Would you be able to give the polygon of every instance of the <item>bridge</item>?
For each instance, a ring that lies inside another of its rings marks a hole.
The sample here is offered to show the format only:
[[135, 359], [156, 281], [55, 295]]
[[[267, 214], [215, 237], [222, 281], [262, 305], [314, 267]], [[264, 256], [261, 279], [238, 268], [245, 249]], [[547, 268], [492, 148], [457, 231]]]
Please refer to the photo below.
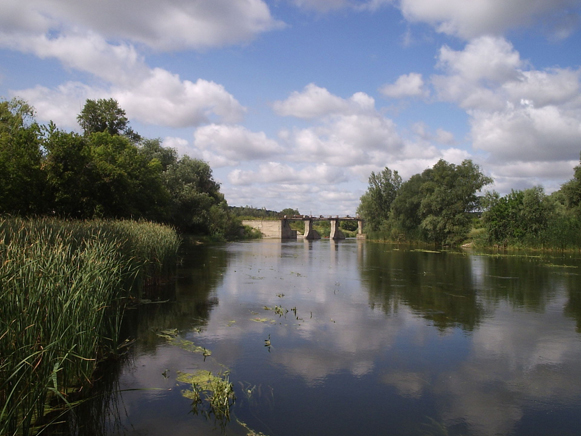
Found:
[[337, 240], [345, 239], [345, 235], [340, 229], [339, 225], [341, 221], [357, 221], [358, 225], [357, 239], [365, 239], [363, 232], [363, 220], [358, 217], [354, 217], [346, 216], [342, 217], [336, 216], [330, 216], [326, 217], [322, 216], [292, 215], [294, 216], [285, 216], [277, 220], [244, 220], [243, 224], [254, 228], [261, 231], [264, 238], [281, 239], [297, 239], [299, 236], [296, 230], [291, 229], [290, 222], [295, 221], [303, 221], [305, 226], [304, 234], [300, 237], [309, 240], [321, 239], [320, 235], [313, 227], [313, 222], [320, 221], [329, 221], [331, 226], [330, 239]]

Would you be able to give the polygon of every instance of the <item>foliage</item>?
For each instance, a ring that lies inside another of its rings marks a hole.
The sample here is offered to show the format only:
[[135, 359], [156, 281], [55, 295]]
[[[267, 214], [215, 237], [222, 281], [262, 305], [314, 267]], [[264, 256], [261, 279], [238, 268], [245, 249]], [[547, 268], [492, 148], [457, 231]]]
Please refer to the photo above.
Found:
[[562, 192], [548, 197], [540, 186], [521, 191], [513, 191], [502, 198], [495, 192], [487, 194], [483, 202], [485, 210], [481, 218], [485, 229], [486, 245], [509, 246], [519, 246], [535, 248], [546, 248], [550, 247], [562, 249], [578, 246], [581, 241], [579, 235], [580, 223], [575, 214], [575, 210], [567, 209]]
[[479, 167], [469, 160], [465, 160], [460, 166], [441, 160], [432, 167], [402, 183], [399, 175], [386, 167], [380, 175], [372, 174], [370, 178], [370, 187], [361, 200], [358, 212], [365, 219], [367, 228], [375, 235], [380, 235], [384, 238], [400, 241], [405, 240], [415, 240], [429, 242], [439, 245], [455, 245], [462, 241], [469, 232], [472, 218], [471, 213], [479, 209], [479, 198], [476, 193], [484, 186], [492, 182], [490, 178], [484, 176]]
[[22, 215], [29, 215], [41, 212], [45, 206], [44, 190], [45, 184], [45, 175], [42, 170], [42, 154], [40, 146], [40, 128], [34, 120], [34, 109], [21, 100], [14, 99], [0, 102], [0, 213], [12, 213]]
[[41, 127], [34, 120], [34, 110], [22, 100], [0, 101], [0, 213], [22, 216], [47, 215], [78, 219], [107, 218], [145, 219], [173, 225], [182, 231], [213, 235], [217, 239], [238, 238], [242, 231], [241, 221], [232, 215], [207, 162], [185, 156], [179, 159], [176, 150], [162, 146], [159, 139], [143, 139], [130, 129], [126, 114], [113, 99], [94, 101], [89, 99], [77, 118], [85, 134], [61, 131], [53, 122]]
[[366, 224], [370, 230], [378, 230], [383, 222], [389, 219], [392, 204], [395, 199], [402, 184], [402, 180], [397, 171], [392, 171], [387, 167], [380, 173], [376, 174], [372, 172], [369, 178], [369, 187], [365, 194], [361, 197], [359, 206], [357, 212], [366, 222]]
[[300, 214], [298, 209], [286, 208], [279, 212], [279, 216], [285, 216], [289, 217], [297, 215], [301, 215]]
[[440, 160], [433, 168], [424, 171], [424, 181], [420, 189], [422, 196], [419, 212], [421, 221], [420, 226], [425, 232], [428, 240], [437, 244], [456, 245], [464, 239], [470, 230], [471, 217], [469, 213], [480, 209], [479, 198], [476, 194], [483, 186], [492, 183], [492, 179], [483, 175], [478, 166], [469, 160], [463, 161], [461, 165], [456, 165]]
[[233, 216], [236, 216], [242, 219], [270, 219], [275, 220], [280, 218], [280, 213], [275, 211], [269, 210], [264, 209], [266, 208], [254, 208], [256, 207], [246, 205], [242, 207], [230, 206], [229, 209]]
[[574, 174], [573, 179], [563, 185], [560, 190], [562, 194], [565, 201], [567, 208], [574, 212], [577, 216], [577, 217], [581, 218], [581, 162], [580, 165], [576, 166], [574, 170]]
[[77, 117], [77, 121], [83, 130], [86, 136], [96, 133], [106, 132], [113, 136], [122, 135], [134, 142], [138, 141], [142, 138], [129, 127], [129, 121], [124, 110], [120, 108], [117, 101], [112, 99], [87, 100], [81, 112]]

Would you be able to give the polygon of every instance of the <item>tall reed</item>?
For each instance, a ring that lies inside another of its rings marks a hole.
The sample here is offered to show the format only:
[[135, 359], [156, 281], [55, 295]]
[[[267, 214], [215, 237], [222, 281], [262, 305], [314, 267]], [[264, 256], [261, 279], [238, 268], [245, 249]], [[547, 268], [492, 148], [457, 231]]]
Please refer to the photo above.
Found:
[[99, 359], [108, 351], [116, 348], [124, 300], [134, 293], [150, 278], [168, 271], [168, 264], [175, 264], [179, 240], [173, 229], [150, 223], [99, 221], [77, 222], [52, 219], [0, 219], [0, 435], [34, 434], [33, 426], [43, 417], [53, 401], [68, 405], [71, 391], [88, 386]]

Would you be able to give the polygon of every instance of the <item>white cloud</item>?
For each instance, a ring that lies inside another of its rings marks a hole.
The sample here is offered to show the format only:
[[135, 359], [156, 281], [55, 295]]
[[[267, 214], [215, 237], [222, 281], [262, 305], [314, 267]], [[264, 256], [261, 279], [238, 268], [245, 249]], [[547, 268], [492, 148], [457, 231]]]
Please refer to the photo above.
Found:
[[343, 170], [323, 164], [298, 170], [289, 165], [276, 162], [270, 162], [265, 164], [260, 165], [258, 171], [243, 171], [238, 169], [231, 172], [228, 177], [230, 182], [235, 185], [245, 185], [271, 183], [282, 184], [315, 184], [319, 185], [324, 184], [333, 184], [345, 182], [347, 178]]
[[505, 110], [496, 112], [486, 112], [474, 111], [471, 120], [473, 145], [476, 149], [480, 149], [491, 153], [491, 161], [520, 160], [526, 161], [561, 160], [578, 154], [581, 141], [581, 113], [569, 114], [555, 106], [546, 106], [542, 108], [526, 107], [516, 107], [509, 105]]
[[194, 134], [194, 145], [201, 153], [204, 159], [210, 162], [213, 167], [228, 166], [236, 165], [243, 161], [247, 161], [264, 159], [283, 152], [282, 147], [275, 141], [269, 138], [262, 132], [253, 132], [239, 125], [221, 125], [212, 124], [198, 128]]
[[125, 40], [159, 50], [202, 49], [246, 42], [263, 32], [282, 27], [282, 23], [273, 19], [266, 3], [262, 0], [216, 0], [210, 1], [169, 0], [162, 2], [151, 0], [125, 0], [121, 2], [114, 0], [103, 0], [98, 2], [67, 0], [28, 0], [25, 8], [19, 0], [3, 0], [3, 13], [0, 19], [0, 27], [4, 32], [19, 35], [36, 32], [43, 34], [54, 32], [65, 35], [72, 31], [80, 31], [88, 33], [98, 33], [108, 40]]
[[571, 19], [571, 15], [577, 15], [581, 9], [578, 0], [537, 0], [532, 2], [528, 0], [474, 0], [470, 1], [460, 0], [400, 0], [400, 8], [405, 18], [411, 22], [423, 22], [431, 25], [439, 32], [460, 37], [465, 39], [469, 39], [484, 35], [500, 35], [511, 29], [527, 26], [540, 22], [550, 25], [552, 33], [562, 37], [568, 35], [575, 21]]
[[379, 91], [386, 97], [394, 98], [417, 97], [425, 97], [429, 95], [429, 92], [425, 89], [422, 75], [418, 73], [409, 73], [409, 74], [400, 76], [394, 84], [388, 84], [381, 87]]
[[103, 90], [92, 88], [84, 84], [77, 82], [68, 82], [59, 86], [55, 89], [51, 89], [39, 85], [33, 88], [13, 92], [13, 95], [23, 99], [33, 106], [36, 112], [36, 118], [41, 121], [52, 121], [61, 128], [67, 127], [73, 129], [79, 129], [76, 117], [81, 111], [85, 103], [86, 99], [97, 99], [105, 96], [106, 94]]
[[338, 166], [345, 166], [360, 165], [373, 162], [385, 161], [389, 155], [397, 155], [403, 147], [403, 142], [398, 133], [395, 124], [390, 120], [378, 114], [368, 115], [355, 114], [351, 115], [340, 115], [329, 119], [319, 126], [294, 131], [291, 138], [294, 147], [292, 159], [304, 162], [324, 162]]
[[[168, 137], [170, 136], [164, 138], [162, 143], [163, 147], [171, 148], [175, 149], [180, 156], [185, 155], [191, 155], [192, 148], [188, 141], [185, 139], [177, 137]], [[191, 156], [194, 157], [196, 156]]]
[[181, 127], [196, 126], [216, 119], [226, 123], [233, 123], [241, 121], [245, 110], [235, 98], [225, 90], [223, 86], [200, 78], [195, 82], [180, 79], [178, 75], [172, 74], [165, 70], [157, 68], [152, 70], [150, 75], [144, 80], [124, 89], [113, 90], [112, 94], [126, 111], [129, 116], [145, 123], [174, 127]]
[[319, 87], [311, 83], [305, 87], [302, 92], [294, 91], [285, 101], [274, 101], [273, 108], [278, 115], [285, 116], [292, 116], [304, 119], [320, 118], [329, 115], [335, 114], [371, 111], [374, 110], [374, 99], [365, 93], [357, 93], [348, 99], [343, 99], [330, 93], [327, 89]]
[[100, 35], [90, 32], [82, 34], [75, 32], [50, 38], [47, 34], [7, 34], [0, 31], [0, 45], [14, 50], [33, 54], [41, 59], [52, 58], [58, 59], [65, 67], [87, 72], [107, 81], [121, 84], [143, 79], [148, 73], [148, 69], [143, 61], [143, 57], [137, 53], [134, 47], [126, 43], [110, 44]]
[[488, 163], [559, 161], [569, 160], [578, 155], [581, 138], [581, 70], [551, 68], [540, 72], [520, 59], [519, 53], [504, 38], [482, 37], [472, 41], [461, 51], [455, 51], [447, 47], [441, 48], [438, 65], [447, 74], [432, 76], [432, 82], [439, 99], [455, 103], [466, 110], [470, 118], [471, 134], [473, 148], [489, 153]]
[[153, 70], [142, 80], [136, 78], [135, 83], [128, 86], [111, 86], [107, 88], [95, 88], [76, 82], [68, 82], [54, 89], [38, 86], [32, 89], [15, 91], [12, 93], [23, 98], [35, 107], [38, 119], [42, 121], [52, 120], [59, 125], [73, 128], [77, 128], [76, 117], [87, 99], [114, 98], [126, 112], [129, 119], [149, 124], [170, 127], [190, 127], [213, 121], [231, 123], [240, 121], [244, 117], [245, 109], [222, 85], [200, 79], [195, 82], [180, 79], [179, 76], [158, 68]]

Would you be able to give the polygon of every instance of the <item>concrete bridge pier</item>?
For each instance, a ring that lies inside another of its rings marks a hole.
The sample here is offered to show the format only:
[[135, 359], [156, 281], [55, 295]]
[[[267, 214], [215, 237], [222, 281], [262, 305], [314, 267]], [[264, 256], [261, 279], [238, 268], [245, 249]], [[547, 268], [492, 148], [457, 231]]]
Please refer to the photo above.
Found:
[[310, 218], [306, 218], [303, 220], [304, 224], [304, 239], [309, 240], [321, 239], [321, 237], [319, 233], [313, 228], [313, 220]]
[[331, 218], [329, 219], [331, 226], [330, 239], [335, 240], [340, 240], [345, 239], [345, 236], [341, 231], [339, 227], [340, 220], [338, 218]]

